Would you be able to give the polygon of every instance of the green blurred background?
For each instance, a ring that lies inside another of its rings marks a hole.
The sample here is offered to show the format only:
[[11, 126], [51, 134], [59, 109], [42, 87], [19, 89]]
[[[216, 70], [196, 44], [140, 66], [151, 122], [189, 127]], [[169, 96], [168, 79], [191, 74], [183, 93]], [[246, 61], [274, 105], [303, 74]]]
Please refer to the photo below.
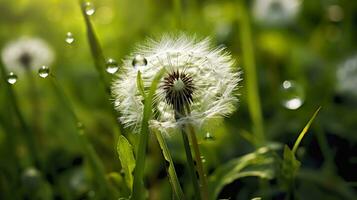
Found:
[[[347, 0], [301, 0], [297, 16], [288, 22], [277, 22], [273, 24], [255, 19], [254, 1], [221, 1], [183, 0], [181, 14], [175, 10], [174, 2], [165, 0], [92, 0], [96, 12], [91, 17], [106, 57], [120, 61], [133, 50], [134, 46], [149, 37], [157, 37], [164, 33], [186, 32], [201, 37], [209, 36], [217, 46], [224, 46], [232, 53], [245, 77], [244, 55], [246, 47], [242, 39], [242, 19], [246, 21], [251, 29], [252, 44], [256, 65], [260, 98], [264, 123], [264, 132], [269, 141], [292, 146], [299, 133], [317, 108], [322, 105], [322, 109], [298, 151], [297, 157], [302, 163], [302, 171], [297, 182], [298, 194], [301, 199], [356, 199], [357, 170], [357, 86], [349, 91], [339, 91], [338, 86], [341, 82], [336, 75], [337, 70], [343, 67], [347, 60], [357, 56], [357, 1]], [[18, 73], [17, 83], [11, 86], [17, 96], [19, 107], [32, 129], [36, 120], [40, 128], [35, 134], [40, 155], [44, 163], [43, 169], [34, 169], [27, 157], [29, 153], [25, 148], [20, 126], [6, 89], [6, 81], [0, 82], [0, 199], [96, 199], [95, 175], [86, 166], [86, 160], [82, 154], [82, 147], [74, 136], [78, 130], [69, 112], [58, 98], [49, 79], [42, 79], [37, 76], [37, 69], [33, 69], [40, 108], [37, 113], [32, 113], [30, 79], [23, 73]], [[105, 167], [106, 172], [121, 172], [113, 134], [118, 124], [113, 118], [113, 102], [108, 97], [95, 69], [87, 41], [84, 22], [79, 3], [72, 0], [0, 0], [0, 48], [4, 47], [8, 42], [24, 36], [43, 38], [51, 46], [55, 54], [55, 61], [49, 66], [56, 79], [70, 99], [89, 138]], [[210, 173], [219, 166], [233, 158], [252, 152], [256, 148], [247, 140], [253, 129], [248, 107], [246, 81], [242, 80], [240, 91], [240, 104], [235, 114], [203, 129], [198, 137], [205, 157], [205, 167]], [[171, 199], [170, 188], [160, 150], [153, 136], [149, 145], [146, 174], [151, 199]], [[244, 178], [227, 185], [220, 194], [220, 198], [249, 199], [259, 195], [271, 199], [283, 199], [284, 195], [272, 180], [267, 188], [260, 188], [261, 182], [255, 178]], [[188, 179], [184, 173], [184, 153], [178, 138], [172, 136], [168, 141], [175, 161], [178, 174], [182, 182]], [[298, 108], [290, 109], [282, 104], [293, 96], [299, 98], [302, 103]], [[282, 90], [282, 83], [286, 80], [292, 80], [295, 85], [290, 91]], [[71, 45], [65, 42], [67, 32], [73, 33], [74, 41]], [[241, 3], [249, 15], [243, 18], [237, 8]], [[356, 69], [349, 78], [357, 79], [357, 61], [353, 61]], [[211, 140], [204, 139], [207, 132], [214, 136]], [[178, 16], [181, 22], [181, 27], [176, 26]], [[115, 75], [107, 75], [112, 80]], [[131, 135], [129, 128], [126, 135]], [[138, 137], [134, 134], [128, 137]]]

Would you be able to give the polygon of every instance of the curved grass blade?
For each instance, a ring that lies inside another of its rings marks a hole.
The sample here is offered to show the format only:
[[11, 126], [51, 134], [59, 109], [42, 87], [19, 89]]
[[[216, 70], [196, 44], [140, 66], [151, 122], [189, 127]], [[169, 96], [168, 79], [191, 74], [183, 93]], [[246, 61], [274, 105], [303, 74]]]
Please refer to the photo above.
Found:
[[292, 150], [293, 154], [295, 154], [297, 149], [303, 138], [307, 132], [313, 121], [315, 119], [321, 108], [320, 106], [315, 112], [311, 118], [303, 129], [301, 133], [299, 135], [296, 141], [295, 142], [295, 143]]
[[217, 199], [218, 195], [225, 185], [229, 184], [238, 179], [249, 176], [254, 176], [265, 179], [271, 179], [274, 175], [274, 170], [273, 166], [275, 161], [274, 157], [271, 153], [271, 151], [278, 148], [276, 145], [271, 147], [261, 147], [256, 151], [243, 156], [232, 160], [216, 169], [213, 173], [209, 178], [209, 186], [211, 194], [209, 199]]
[[163, 155], [166, 161], [167, 163], [168, 161], [168, 169], [167, 169], [171, 185], [172, 185], [173, 191], [177, 199], [185, 199], [183, 192], [178, 179], [177, 176], [174, 166], [174, 163], [170, 153], [167, 145], [164, 138], [161, 133], [157, 130], [153, 130], [159, 143], [161, 150], [162, 148]]

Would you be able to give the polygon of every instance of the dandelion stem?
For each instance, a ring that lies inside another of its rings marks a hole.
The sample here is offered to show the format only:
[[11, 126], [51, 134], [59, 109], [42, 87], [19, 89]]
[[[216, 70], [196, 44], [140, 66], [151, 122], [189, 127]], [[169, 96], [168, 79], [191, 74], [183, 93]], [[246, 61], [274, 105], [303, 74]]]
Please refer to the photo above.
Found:
[[4, 66], [0, 63], [0, 67], [1, 73], [7, 89], [8, 95], [8, 96], [13, 107], [16, 115], [18, 119], [22, 130], [21, 130], [23, 135], [25, 139], [26, 145], [31, 155], [30, 154], [30, 159], [33, 164], [41, 169], [42, 169], [42, 163], [40, 157], [38, 153], [36, 142], [34, 138], [33, 132], [26, 122], [24, 117], [19, 107], [17, 98], [12, 88], [7, 82], [7, 77], [6, 79], [7, 72]]
[[78, 137], [84, 152], [82, 152], [86, 155], [90, 167], [93, 171], [93, 174], [96, 174], [96, 180], [98, 180], [98, 186], [102, 196], [107, 197], [114, 198], [109, 184], [106, 178], [106, 175], [104, 167], [101, 162], [98, 156], [90, 142], [88, 140], [84, 132], [84, 128], [79, 119], [70, 100], [65, 93], [53, 74], [50, 74], [50, 80], [51, 84], [64, 105], [71, 114], [75, 122], [77, 128], [78, 134], [75, 136]]
[[245, 76], [247, 93], [247, 100], [250, 114], [252, 119], [253, 125], [253, 132], [255, 135], [255, 141], [257, 146], [263, 145], [265, 141], [264, 129], [263, 124], [263, 120], [260, 101], [258, 84], [257, 77], [256, 67], [254, 54], [252, 36], [250, 26], [250, 21], [249, 16], [246, 10], [246, 7], [244, 1], [239, 1], [238, 9], [239, 17], [239, 21], [241, 30], [240, 37], [243, 51], [242, 52], [245, 72]]
[[169, 164], [168, 169], [167, 169], [170, 180], [171, 186], [172, 184], [173, 191], [177, 198], [178, 199], [180, 200], [185, 199], [183, 192], [178, 179], [174, 165], [174, 163], [169, 150], [167, 146], [166, 142], [160, 131], [154, 129], [153, 132], [154, 132], [159, 144], [161, 148], [165, 159]]
[[181, 132], [184, 144], [186, 157], [187, 161], [189, 174], [192, 180], [192, 183], [193, 185], [196, 198], [194, 199], [201, 199], [201, 195], [199, 183], [197, 180], [196, 172], [192, 155], [189, 141], [187, 133], [185, 130], [186, 129], [182, 127]]
[[192, 125], [188, 123], [187, 127], [189, 131], [188, 131], [190, 135], [191, 141], [193, 148], [196, 160], [197, 165], [197, 169], [199, 176], [200, 183], [200, 187], [203, 199], [208, 199], [208, 189], [207, 176], [204, 170], [202, 162], [201, 155], [198, 144], [195, 131]]

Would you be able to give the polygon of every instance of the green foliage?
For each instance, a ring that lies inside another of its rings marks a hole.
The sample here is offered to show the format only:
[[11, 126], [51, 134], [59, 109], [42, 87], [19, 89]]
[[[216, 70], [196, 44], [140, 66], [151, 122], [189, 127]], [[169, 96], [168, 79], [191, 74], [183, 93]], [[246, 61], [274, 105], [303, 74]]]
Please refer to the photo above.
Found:
[[225, 185], [227, 185], [240, 178], [243, 178], [249, 176], [253, 176], [258, 177], [264, 179], [272, 179], [274, 176], [274, 162], [276, 162], [275, 158], [272, 153], [272, 150], [277, 148], [273, 147], [265, 146], [267, 147], [262, 147], [253, 152], [238, 158], [233, 159], [226, 163], [218, 167], [209, 178], [209, 184], [211, 193], [211, 199], [217, 199], [219, 193]]
[[[133, 186], [133, 173], [135, 166], [135, 161], [133, 149], [131, 145], [127, 139], [123, 136], [119, 136], [117, 147], [117, 150], [120, 161], [122, 165], [122, 169], [124, 172], [124, 176], [127, 187], [131, 190]], [[113, 177], [117, 177], [119, 176], [115, 176]]]

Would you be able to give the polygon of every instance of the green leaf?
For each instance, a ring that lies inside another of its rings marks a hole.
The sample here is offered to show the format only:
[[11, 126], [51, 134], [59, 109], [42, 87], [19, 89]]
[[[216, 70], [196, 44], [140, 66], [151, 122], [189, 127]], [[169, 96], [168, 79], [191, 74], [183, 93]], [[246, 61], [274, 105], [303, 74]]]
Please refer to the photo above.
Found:
[[217, 199], [219, 193], [225, 185], [229, 184], [238, 179], [249, 176], [254, 176], [266, 179], [271, 179], [274, 175], [274, 168], [273, 166], [275, 158], [271, 153], [272, 150], [278, 148], [277, 146], [269, 146], [259, 148], [257, 151], [232, 160], [216, 169], [214, 173], [210, 176], [209, 180], [209, 184], [211, 193], [211, 199]]
[[132, 146], [131, 145], [127, 139], [123, 136], [121, 136], [123, 135], [119, 136], [117, 147], [117, 150], [122, 167], [123, 170], [125, 175], [125, 181], [130, 191], [133, 185], [133, 173], [135, 166], [135, 160]]
[[283, 160], [282, 164], [281, 173], [282, 177], [285, 182], [288, 186], [295, 177], [300, 167], [301, 163], [297, 160], [293, 151], [286, 145], [284, 147]]

